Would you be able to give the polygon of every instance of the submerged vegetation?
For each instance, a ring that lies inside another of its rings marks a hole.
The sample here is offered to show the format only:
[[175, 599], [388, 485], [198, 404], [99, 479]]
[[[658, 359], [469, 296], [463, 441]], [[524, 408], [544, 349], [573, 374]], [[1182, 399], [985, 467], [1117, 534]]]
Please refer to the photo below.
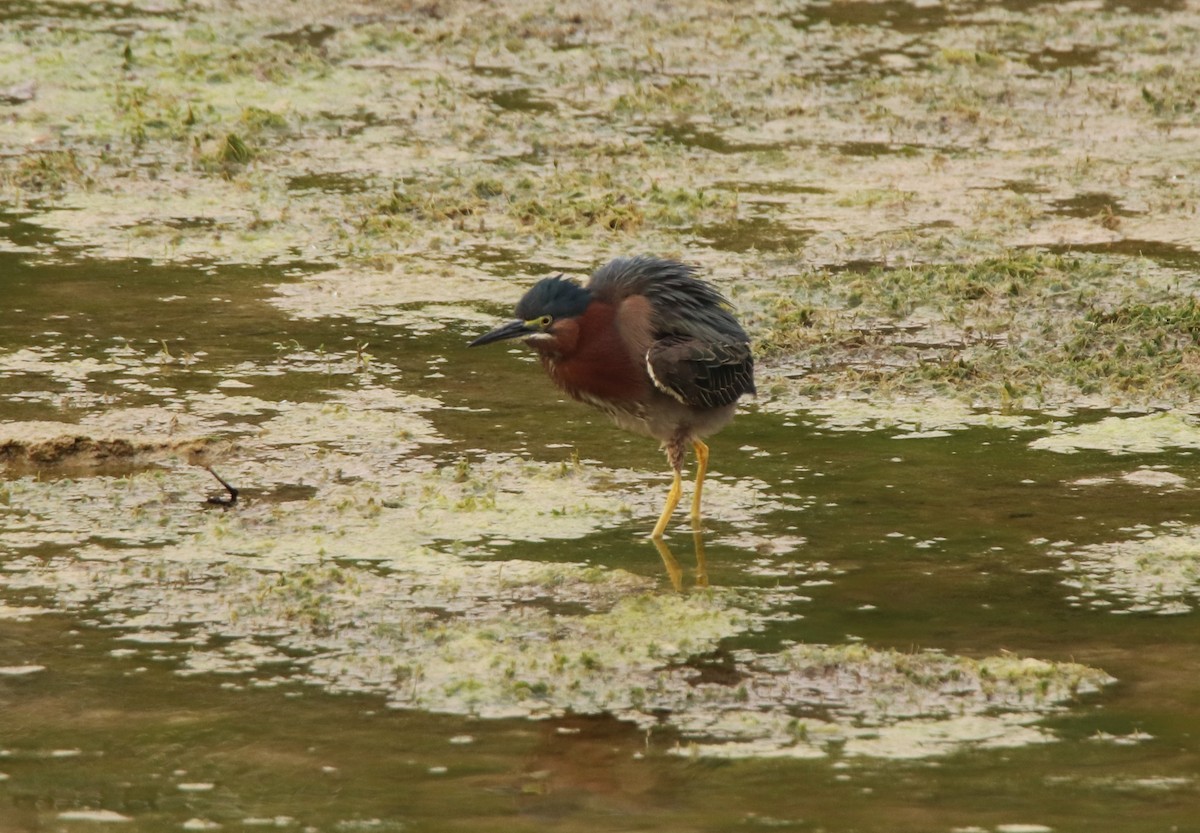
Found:
[[[1199, 25], [1185, 9], [1138, 15], [1066, 5], [1053, 18], [963, 1], [935, 13], [879, 4], [760, 8], [731, 20], [723, 4], [700, 4], [682, 19], [661, 10], [556, 9], [532, 2], [489, 9], [453, 1], [423, 10], [362, 3], [339, 18], [318, 2], [304, 2], [283, 17], [268, 9], [224, 13], [219, 26], [198, 9], [130, 6], [120, 32], [84, 15], [67, 26], [36, 26], [22, 13], [9, 22], [10, 49], [0, 59], [0, 86], [12, 85], [12, 118], [0, 130], [0, 175], [15, 203], [38, 206], [32, 218], [94, 253], [184, 261], [298, 261], [387, 270], [398, 291], [425, 274], [486, 275], [520, 283], [556, 267], [585, 270], [614, 253], [650, 251], [694, 260], [745, 309], [771, 395], [786, 398], [869, 391], [892, 398], [935, 392], [989, 407], [1055, 407], [1072, 403], [1188, 406], [1195, 398], [1195, 372], [1181, 352], [1195, 340], [1188, 300], [1195, 292], [1198, 130], [1192, 73]], [[293, 188], [299, 181], [353, 181], [351, 189]], [[876, 25], [911, 14], [923, 22], [910, 29]]]
[[1194, 353], [1200, 342], [1200, 310], [1194, 298], [1146, 279], [1153, 265], [1137, 259], [1127, 263], [1092, 255], [1069, 255], [1020, 250], [1002, 258], [989, 257], [969, 264], [870, 268], [861, 274], [839, 275], [823, 269], [780, 280], [785, 290], [762, 304], [759, 347], [766, 361], [795, 363], [806, 369], [803, 391], [816, 397], [825, 386], [881, 389], [894, 395], [924, 391], [960, 397], [986, 407], [1031, 408], [1081, 401], [1119, 403], [1191, 403], [1200, 389]]
[[[1189, 615], [1200, 599], [1193, 502], [1141, 504], [1134, 498], [1194, 490], [1200, 392], [1200, 115], [1195, 106], [1200, 16], [1185, 4], [939, 2], [688, 3], [294, 1], [282, 4], [133, 0], [109, 4], [21, 3], [0, 11], [0, 256], [15, 315], [0, 316], [0, 460], [10, 477], [0, 490], [0, 617], [77, 623], [124, 686], [151, 666], [169, 681], [216, 674], [230, 692], [302, 683], [477, 728], [484, 718], [540, 718], [549, 727], [513, 767], [533, 774], [573, 718], [617, 719], [628, 759], [679, 757], [828, 759], [839, 780], [854, 759], [918, 759], [1052, 742], [1141, 744], [1142, 680], [1109, 687], [1152, 643], [1174, 668], [1195, 658], [1163, 637], [1158, 614]], [[461, 346], [545, 273], [584, 274], [613, 255], [643, 252], [694, 262], [737, 306], [757, 348], [758, 412], [737, 423], [706, 493], [712, 537], [681, 531], [657, 553], [632, 536], [659, 510], [658, 458], [567, 409], [521, 355], [465, 356]], [[1090, 642], [1060, 619], [1108, 612], [1156, 617], [1117, 651], [1113, 630]], [[57, 623], [44, 666], [22, 656], [1, 673], [18, 681], [68, 664]], [[243, 491], [237, 507], [207, 501], [210, 465]], [[1048, 829], [965, 814], [943, 829]], [[904, 808], [934, 765], [896, 780]], [[358, 818], [321, 829], [409, 829]], [[836, 803], [871, 806], [858, 781]], [[777, 824], [755, 809], [726, 824]], [[1038, 765], [1036, 793], [1059, 790]], [[222, 824], [250, 823], [226, 804]], [[62, 807], [50, 790], [29, 805]], [[866, 451], [836, 442], [854, 430]]]

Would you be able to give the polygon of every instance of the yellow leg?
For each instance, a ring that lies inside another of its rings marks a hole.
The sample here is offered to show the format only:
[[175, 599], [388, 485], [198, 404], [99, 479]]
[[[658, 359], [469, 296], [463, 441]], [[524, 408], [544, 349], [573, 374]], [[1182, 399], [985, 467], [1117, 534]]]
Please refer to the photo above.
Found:
[[701, 521], [701, 499], [704, 481], [708, 465], [709, 450], [706, 444], [699, 440], [693, 440], [693, 446], [696, 457], [696, 465], [697, 471], [691, 511], [691, 518], [694, 529], [699, 529]]
[[672, 514], [677, 506], [681, 497], [682, 491], [681, 474], [677, 469], [674, 473], [674, 479], [661, 515], [651, 535], [654, 540], [662, 537]]

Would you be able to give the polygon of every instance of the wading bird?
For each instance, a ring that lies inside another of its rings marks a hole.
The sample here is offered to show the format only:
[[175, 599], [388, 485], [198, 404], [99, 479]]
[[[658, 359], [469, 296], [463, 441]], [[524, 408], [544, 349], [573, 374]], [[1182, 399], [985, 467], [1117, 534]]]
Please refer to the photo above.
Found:
[[472, 341], [472, 347], [510, 339], [523, 339], [536, 351], [552, 380], [567, 394], [608, 414], [620, 428], [661, 441], [675, 477], [651, 538], [660, 540], [682, 495], [681, 471], [688, 444], [695, 451], [697, 472], [691, 510], [692, 527], [699, 529], [702, 491], [710, 451], [702, 439], [718, 431], [732, 419], [739, 397], [755, 393], [750, 339], [730, 312], [730, 305], [716, 289], [696, 277], [694, 268], [675, 261], [647, 257], [617, 258], [596, 271], [585, 286], [559, 276], [541, 279], [516, 304], [516, 319]]

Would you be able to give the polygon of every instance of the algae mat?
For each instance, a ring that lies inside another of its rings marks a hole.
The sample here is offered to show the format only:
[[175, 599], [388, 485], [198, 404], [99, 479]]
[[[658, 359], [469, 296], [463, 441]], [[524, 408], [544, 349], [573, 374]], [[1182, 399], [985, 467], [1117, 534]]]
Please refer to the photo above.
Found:
[[[195, 830], [265, 826], [313, 830], [498, 829], [1154, 830], [1189, 824], [1197, 781], [1194, 609], [1200, 590], [1195, 509], [1196, 76], [1199, 17], [1187, 3], [837, 3], [640, 5], [304, 2], [280, 8], [219, 2], [11, 3], [0, 12], [0, 171], [8, 207], [0, 218], [0, 413], [2, 601], [0, 780], [5, 828]], [[642, 250], [692, 260], [736, 301], [758, 348], [761, 398], [715, 441], [707, 534], [674, 529], [663, 554], [643, 540], [665, 486], [657, 452], [557, 398], [523, 351], [466, 354], [464, 342], [493, 324], [531, 279]], [[241, 490], [231, 507], [207, 466]]]

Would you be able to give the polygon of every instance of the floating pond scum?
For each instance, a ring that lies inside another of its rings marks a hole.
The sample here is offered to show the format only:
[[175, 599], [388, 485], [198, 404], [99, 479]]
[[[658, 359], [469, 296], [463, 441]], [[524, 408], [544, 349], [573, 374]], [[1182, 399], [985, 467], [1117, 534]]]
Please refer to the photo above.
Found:
[[[1191, 830], [1200, 789], [1198, 415], [1200, 135], [1194, 106], [1200, 15], [1187, 3], [923, 2], [705, 4], [377, 3], [206, 4], [134, 0], [0, 5], [0, 830], [590, 831], [755, 829], [968, 833]], [[538, 278], [644, 252], [693, 263], [733, 301], [756, 346], [759, 397], [715, 440], [701, 537], [680, 517], [660, 549], [644, 538], [665, 487], [659, 450], [556, 394], [527, 350], [466, 351]], [[240, 490], [233, 505], [207, 467]]]
[[[199, 496], [208, 485], [200, 473], [148, 471], [125, 478], [17, 479], [7, 488], [8, 508], [21, 519], [12, 526], [6, 587], [57, 601], [48, 608], [86, 609], [125, 646], [187, 645], [177, 673], [247, 674], [310, 683], [335, 691], [381, 694], [391, 706], [483, 717], [560, 717], [567, 714], [611, 714], [641, 727], [678, 728], [683, 750], [712, 755], [823, 755], [834, 745], [844, 754], [921, 757], [953, 751], [957, 745], [1008, 746], [1053, 738], [1029, 723], [1113, 681], [1107, 674], [1081, 665], [1000, 656], [976, 660], [927, 651], [878, 651], [863, 645], [796, 645], [779, 652], [735, 651], [732, 662], [737, 682], [705, 683], [690, 661], [764, 625], [774, 611], [765, 588], [712, 588], [683, 595], [666, 593], [651, 579], [599, 564], [541, 563], [518, 557], [527, 530], [567, 541], [583, 536], [600, 520], [622, 523], [620, 511], [638, 504], [615, 487], [597, 489], [599, 476], [517, 462], [527, 473], [512, 475], [512, 464], [441, 467], [339, 485], [366, 457], [326, 451], [306, 467], [301, 458], [233, 468], [230, 477], [265, 496], [228, 513], [181, 507], [181, 489]], [[317, 488], [306, 500], [276, 503], [264, 497], [287, 483], [270, 477], [295, 478]], [[365, 442], [364, 421], [356, 416], [354, 442]], [[42, 553], [21, 558], [23, 548]]]
[[[1074, 425], [1060, 419], [996, 417], [938, 402], [877, 412], [852, 399], [785, 415], [749, 414], [731, 440], [738, 470], [713, 482], [706, 582], [696, 574], [690, 534], [668, 540], [685, 571], [684, 592], [674, 590], [639, 527], [654, 515], [657, 474], [590, 459], [592, 423], [567, 421], [549, 448], [502, 429], [504, 449], [484, 450], [460, 435], [472, 421], [505, 419], [503, 400], [456, 411], [447, 393], [411, 395], [378, 381], [405, 375], [399, 364], [377, 356], [357, 367], [351, 350], [325, 354], [318, 402], [294, 402], [248, 396], [239, 385], [189, 391], [188, 373], [170, 383], [185, 406], [91, 409], [76, 422], [6, 422], [4, 615], [13, 624], [69, 623], [116, 679], [165, 670], [181, 681], [204, 681], [230, 701], [257, 690], [275, 692], [277, 710], [327, 691], [352, 712], [422, 714], [456, 718], [455, 733], [489, 735], [520, 719], [576, 731], [579, 719], [613, 719], [648, 738], [635, 754], [647, 767], [664, 760], [855, 762], [877, 773], [885, 761], [933, 761], [1052, 746], [1151, 744], [1135, 725], [1096, 721], [1118, 678], [1101, 662], [1080, 662], [1031, 617], [1031, 600], [1055, 618], [1070, 609], [1184, 612], [1198, 589], [1189, 532], [1168, 519], [1153, 538], [1132, 533], [1131, 494], [1174, 495], [1179, 490], [1138, 477], [1126, 454], [1046, 455], [1043, 438], [1085, 436], [1087, 427], [1122, 418], [1136, 432], [1143, 416], [1110, 417]], [[1080, 524], [1063, 510], [1083, 491], [1112, 509], [1105, 522], [1132, 542], [1106, 544], [1101, 523], [1089, 544], [1061, 538]], [[58, 649], [29, 655], [7, 669], [15, 682], [71, 675], [77, 661]], [[200, 465], [213, 465], [243, 491], [235, 508], [205, 507], [204, 498], [218, 488]], [[6, 363], [6, 379], [37, 385], [41, 365], [18, 358]], [[269, 368], [244, 359], [218, 375], [253, 385]], [[619, 443], [610, 450], [617, 464], [654, 450]], [[271, 360], [300, 375], [300, 353], [292, 347]], [[430, 338], [440, 355], [459, 340], [458, 333]], [[120, 368], [95, 371], [138, 378], [127, 355]], [[1108, 726], [1087, 740], [1076, 726]], [[1186, 464], [1174, 466], [1185, 488], [1192, 476]], [[466, 766], [474, 740], [453, 756]], [[976, 652], [980, 639], [1001, 650]]]

